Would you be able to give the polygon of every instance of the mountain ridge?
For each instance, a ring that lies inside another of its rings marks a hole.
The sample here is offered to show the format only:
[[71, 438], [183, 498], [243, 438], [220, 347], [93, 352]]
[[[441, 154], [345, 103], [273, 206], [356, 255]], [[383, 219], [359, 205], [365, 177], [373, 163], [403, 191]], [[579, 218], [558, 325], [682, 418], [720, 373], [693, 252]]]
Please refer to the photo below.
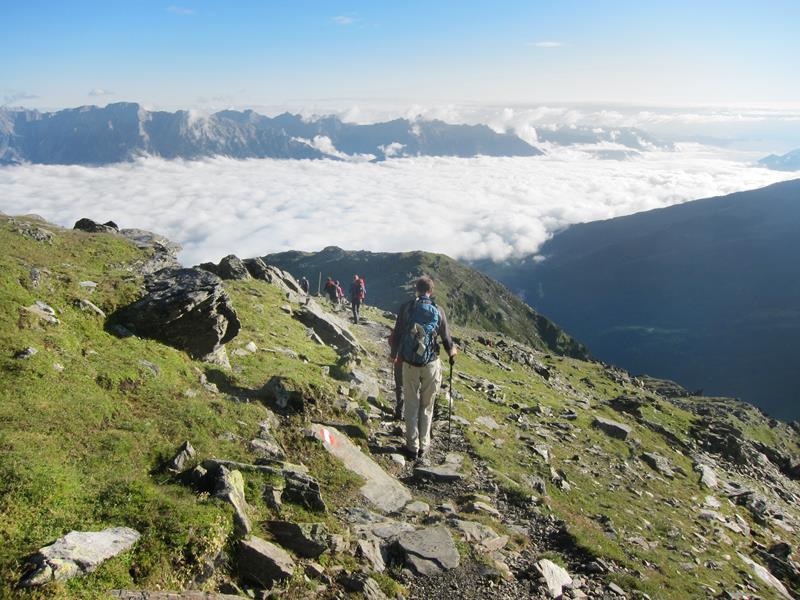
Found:
[[0, 165], [27, 163], [101, 165], [132, 160], [142, 156], [192, 160], [214, 156], [237, 158], [316, 159], [379, 161], [400, 157], [433, 156], [472, 157], [476, 156], [529, 157], [545, 154], [537, 145], [600, 147], [586, 150], [599, 158], [619, 160], [653, 149], [671, 150], [673, 145], [663, 143], [640, 129], [625, 127], [602, 129], [580, 126], [537, 126], [535, 143], [511, 129], [501, 133], [484, 124], [453, 124], [438, 120], [400, 118], [371, 124], [357, 124], [343, 121], [337, 116], [325, 115], [308, 118], [287, 112], [271, 117], [249, 110], [222, 110], [209, 114], [186, 110], [171, 112], [147, 109], [135, 102], [117, 102], [101, 107], [89, 105], [50, 112], [0, 107]]
[[221, 155], [236, 158], [337, 159], [381, 160], [397, 156], [474, 156], [480, 154], [494, 156], [535, 156], [543, 153], [512, 134], [495, 132], [485, 125], [452, 125], [439, 121], [397, 119], [389, 122], [370, 125], [349, 124], [331, 116], [310, 120], [286, 112], [271, 119], [252, 110], [240, 111], [225, 110], [206, 116], [182, 109], [176, 112], [150, 111], [138, 104], [119, 102], [102, 107], [87, 106], [48, 113], [35, 111], [0, 109], [0, 164], [34, 163], [99, 165], [130, 160], [142, 155], [190, 159]]
[[354, 273], [365, 277], [367, 282], [367, 303], [388, 311], [396, 312], [401, 303], [412, 297], [414, 280], [424, 274], [431, 276], [435, 284], [434, 297], [445, 310], [451, 322], [467, 327], [496, 330], [534, 347], [575, 357], [588, 358], [589, 354], [586, 348], [557, 325], [520, 300], [508, 289], [482, 274], [445, 255], [419, 251], [402, 253], [380, 253], [364, 251], [346, 251], [337, 247], [328, 247], [319, 252], [285, 252], [262, 256], [263, 260], [299, 276], [303, 273], [316, 286], [320, 275], [324, 279], [329, 276], [341, 281], [346, 291]]
[[796, 341], [800, 323], [800, 288], [792, 276], [794, 258], [800, 254], [800, 179], [745, 192], [701, 200], [609, 220], [576, 225], [554, 236], [540, 251], [545, 260], [502, 266], [483, 261], [475, 266], [506, 284], [587, 343], [597, 357], [634, 371], [678, 381], [692, 389], [703, 388], [707, 393], [742, 397], [788, 420], [799, 415], [789, 400], [795, 385], [792, 366], [800, 361]]

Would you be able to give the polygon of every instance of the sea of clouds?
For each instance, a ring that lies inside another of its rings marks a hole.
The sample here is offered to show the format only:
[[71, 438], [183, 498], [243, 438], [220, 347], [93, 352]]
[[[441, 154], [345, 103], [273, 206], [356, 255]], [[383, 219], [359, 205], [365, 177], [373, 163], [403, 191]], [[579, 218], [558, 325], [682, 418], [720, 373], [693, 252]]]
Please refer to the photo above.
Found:
[[467, 259], [488, 258], [498, 260], [535, 254], [540, 245], [557, 231], [573, 223], [609, 218], [701, 198], [754, 188], [798, 176], [760, 168], [699, 145], [683, 145], [673, 152], [651, 151], [625, 161], [601, 160], [579, 149], [561, 149], [540, 157], [490, 158], [405, 158], [376, 163], [345, 162], [333, 160], [236, 160], [221, 158], [197, 161], [169, 161], [151, 158], [104, 167], [29, 165], [0, 168], [0, 210], [8, 214], [35, 213], [66, 227], [83, 217], [156, 231], [185, 246], [180, 258], [187, 266], [233, 253], [245, 258], [288, 249], [317, 250], [329, 245], [378, 251], [429, 250]]

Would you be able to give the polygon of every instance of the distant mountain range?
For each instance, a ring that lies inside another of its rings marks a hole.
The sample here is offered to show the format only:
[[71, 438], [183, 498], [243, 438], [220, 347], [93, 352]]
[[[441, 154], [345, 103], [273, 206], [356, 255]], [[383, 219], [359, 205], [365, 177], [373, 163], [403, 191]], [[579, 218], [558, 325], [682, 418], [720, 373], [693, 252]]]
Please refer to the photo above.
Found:
[[[344, 122], [333, 115], [311, 119], [287, 113], [272, 118], [250, 111], [227, 110], [204, 116], [188, 111], [170, 112], [150, 111], [135, 103], [114, 103], [104, 107], [88, 106], [54, 112], [0, 108], [0, 165], [27, 163], [100, 165], [132, 160], [142, 156], [155, 156], [167, 159], [197, 159], [214, 156], [224, 156], [233, 158], [328, 159], [377, 161], [405, 156], [538, 156], [544, 152], [513, 133], [499, 133], [485, 125], [448, 124], [442, 121], [397, 119], [387, 122], [362, 125]], [[613, 144], [597, 151], [599, 158], [621, 159], [643, 150], [668, 147], [640, 130], [629, 128], [599, 129], [563, 126], [537, 129], [538, 142], [561, 145]]]
[[759, 164], [763, 165], [771, 169], [786, 171], [800, 171], [800, 149], [796, 149], [785, 154], [781, 155], [772, 154], [760, 160]]
[[340, 280], [346, 290], [354, 274], [364, 277], [367, 283], [367, 303], [396, 313], [401, 303], [414, 296], [413, 287], [416, 278], [423, 274], [429, 274], [435, 281], [435, 300], [445, 310], [449, 320], [458, 325], [501, 333], [536, 348], [584, 359], [588, 357], [586, 348], [567, 334], [562, 329], [527, 305], [504, 286], [481, 273], [444, 255], [417, 251], [404, 253], [377, 253], [365, 251], [346, 251], [337, 247], [329, 247], [317, 253], [292, 251], [264, 256], [266, 262], [286, 270], [298, 277], [305, 276], [311, 281], [315, 292], [321, 275], [323, 283], [327, 275]]
[[287, 113], [271, 118], [249, 111], [223, 111], [200, 118], [187, 111], [167, 112], [149, 111], [134, 103], [115, 103], [102, 108], [91, 106], [46, 113], [24, 110], [0, 111], [0, 163], [11, 164], [22, 162], [53, 164], [105, 164], [129, 160], [146, 155], [168, 158], [195, 159], [218, 155], [236, 158], [318, 159], [322, 158], [379, 160], [399, 156], [535, 156], [543, 153], [512, 134], [497, 133], [485, 125], [453, 125], [438, 121], [410, 121], [403, 119], [369, 125], [346, 124], [336, 117], [325, 117], [311, 121]]
[[520, 294], [526, 301], [586, 344], [594, 356], [636, 372], [672, 379], [691, 389], [701, 388], [708, 394], [738, 396], [783, 419], [800, 418], [797, 389], [800, 366], [800, 179], [752, 191], [697, 201], [609, 220], [574, 225], [547, 242], [540, 251], [545, 260], [502, 265], [485, 262], [476, 266]]

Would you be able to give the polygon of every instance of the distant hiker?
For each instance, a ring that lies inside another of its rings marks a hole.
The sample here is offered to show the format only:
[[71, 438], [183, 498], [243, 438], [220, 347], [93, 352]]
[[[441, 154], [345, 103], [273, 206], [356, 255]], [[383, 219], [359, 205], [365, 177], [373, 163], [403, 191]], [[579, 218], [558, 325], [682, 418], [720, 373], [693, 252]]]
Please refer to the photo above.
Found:
[[416, 281], [416, 298], [405, 303], [400, 307], [394, 329], [390, 337], [391, 357], [394, 362], [398, 359], [403, 361], [402, 371], [404, 407], [406, 430], [406, 450], [412, 456], [426, 461], [425, 454], [429, 446], [435, 396], [441, 384], [442, 368], [439, 358], [439, 344], [437, 338], [441, 340], [452, 364], [458, 351], [452, 342], [444, 310], [435, 305], [432, 296], [434, 285], [431, 277], [423, 276]]
[[360, 277], [356, 274], [353, 281], [350, 286], [350, 299], [354, 323], [359, 324], [360, 308], [366, 296], [366, 289], [364, 284]]
[[324, 289], [325, 293], [327, 294], [331, 302], [336, 305], [338, 301], [337, 286], [333, 279], [330, 277], [328, 277], [325, 284]]
[[307, 295], [309, 292], [310, 285], [308, 280], [304, 275], [302, 278], [301, 276], [299, 283], [303, 293]]
[[343, 288], [338, 280], [335, 280], [334, 283], [335, 287], [336, 297], [335, 304], [340, 305], [344, 304], [344, 300], [345, 296]]

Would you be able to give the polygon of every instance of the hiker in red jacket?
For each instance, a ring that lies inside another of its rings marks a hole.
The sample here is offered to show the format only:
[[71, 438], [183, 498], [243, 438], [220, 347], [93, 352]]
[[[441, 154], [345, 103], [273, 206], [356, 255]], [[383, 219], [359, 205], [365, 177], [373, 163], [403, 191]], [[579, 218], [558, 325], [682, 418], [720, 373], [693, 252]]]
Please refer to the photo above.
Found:
[[335, 307], [338, 301], [337, 286], [332, 277], [328, 277], [325, 284], [324, 289], [328, 296], [331, 302]]
[[350, 299], [354, 323], [359, 324], [360, 308], [366, 296], [366, 292], [365, 285], [362, 279], [356, 274], [353, 281], [350, 286]]

